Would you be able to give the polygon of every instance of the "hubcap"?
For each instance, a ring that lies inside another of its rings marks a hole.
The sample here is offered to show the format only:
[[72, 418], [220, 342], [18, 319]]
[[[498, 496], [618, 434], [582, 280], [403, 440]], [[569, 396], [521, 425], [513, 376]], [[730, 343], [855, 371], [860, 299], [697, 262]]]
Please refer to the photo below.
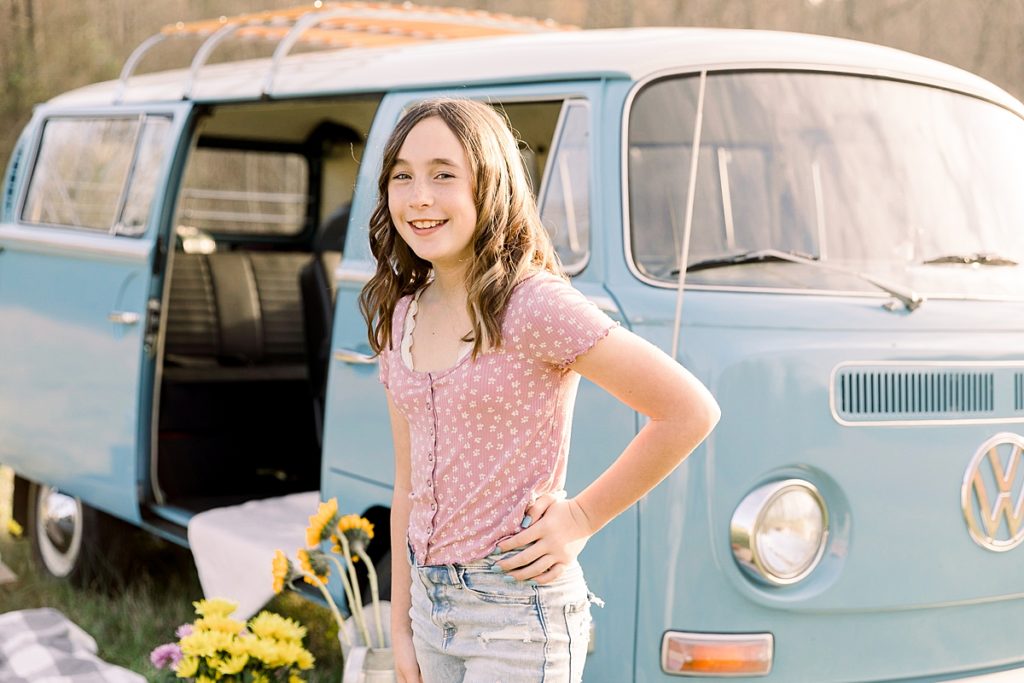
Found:
[[41, 486], [37, 500], [36, 531], [40, 554], [48, 570], [53, 574], [60, 577], [67, 576], [75, 567], [81, 547], [82, 535], [82, 508], [79, 499], [60, 493], [57, 489], [47, 486]]

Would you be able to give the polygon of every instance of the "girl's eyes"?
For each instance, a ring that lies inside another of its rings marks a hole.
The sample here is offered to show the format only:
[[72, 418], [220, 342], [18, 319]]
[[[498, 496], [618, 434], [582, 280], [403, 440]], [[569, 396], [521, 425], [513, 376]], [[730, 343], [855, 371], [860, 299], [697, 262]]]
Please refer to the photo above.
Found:
[[[392, 176], [392, 180], [398, 181], [402, 181], [411, 179], [411, 175], [403, 171], [395, 172]], [[447, 172], [440, 172], [434, 176], [435, 179], [440, 180], [449, 180], [455, 178], [454, 174]]]

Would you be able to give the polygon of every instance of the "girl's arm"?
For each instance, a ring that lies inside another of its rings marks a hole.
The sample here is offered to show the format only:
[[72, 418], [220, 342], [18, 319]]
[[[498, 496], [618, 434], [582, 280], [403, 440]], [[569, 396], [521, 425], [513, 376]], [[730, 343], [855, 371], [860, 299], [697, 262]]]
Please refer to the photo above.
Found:
[[391, 626], [392, 646], [398, 683], [420, 683], [420, 675], [413, 647], [411, 623], [409, 613], [411, 602], [410, 592], [411, 574], [408, 558], [407, 535], [411, 502], [409, 496], [411, 489], [410, 437], [408, 422], [395, 406], [390, 392], [386, 391], [393, 436], [395, 468], [395, 479], [391, 511], [391, 552], [392, 572], [391, 595]]
[[532, 526], [499, 544], [503, 551], [521, 547], [535, 541], [533, 545], [499, 565], [519, 580], [533, 579], [540, 583], [551, 582], [579, 555], [589, 537], [638, 500], [663, 479], [708, 435], [720, 417], [718, 405], [708, 391], [693, 375], [655, 346], [623, 328], [617, 327], [573, 363], [572, 369], [650, 419], [610, 467], [574, 498], [553, 503]]

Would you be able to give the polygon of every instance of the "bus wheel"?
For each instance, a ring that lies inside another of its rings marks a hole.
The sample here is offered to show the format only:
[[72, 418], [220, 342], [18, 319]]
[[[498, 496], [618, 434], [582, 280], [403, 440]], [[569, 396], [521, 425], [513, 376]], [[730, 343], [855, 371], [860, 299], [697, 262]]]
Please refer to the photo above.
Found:
[[118, 566], [123, 555], [122, 546], [127, 531], [119, 521], [48, 485], [31, 483], [28, 494], [28, 532], [34, 557], [38, 565], [52, 577], [66, 579], [76, 586], [94, 585], [111, 588], [121, 585], [123, 579]]

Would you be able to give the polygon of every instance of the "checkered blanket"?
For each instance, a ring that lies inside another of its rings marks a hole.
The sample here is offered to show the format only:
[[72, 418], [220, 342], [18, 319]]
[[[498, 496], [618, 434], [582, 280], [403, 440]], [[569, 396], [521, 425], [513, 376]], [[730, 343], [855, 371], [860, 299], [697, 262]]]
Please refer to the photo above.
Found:
[[96, 656], [97, 647], [94, 639], [56, 609], [43, 608], [0, 613], [0, 680], [4, 683], [145, 683], [145, 678], [122, 668], [107, 663]]

